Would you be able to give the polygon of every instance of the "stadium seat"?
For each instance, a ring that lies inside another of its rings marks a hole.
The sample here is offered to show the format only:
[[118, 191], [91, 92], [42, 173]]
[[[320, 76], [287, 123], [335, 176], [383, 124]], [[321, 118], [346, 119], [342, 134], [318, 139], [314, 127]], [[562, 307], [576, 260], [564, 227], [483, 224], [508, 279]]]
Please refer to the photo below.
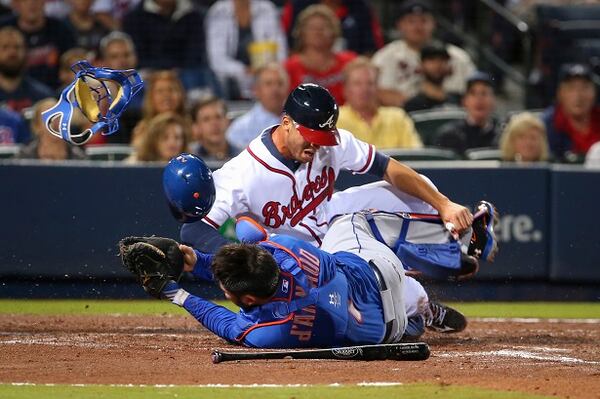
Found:
[[540, 62], [543, 66], [540, 70], [536, 99], [528, 99], [528, 104], [545, 107], [551, 103], [555, 94], [559, 69], [562, 64], [577, 62], [589, 63], [597, 73], [597, 61], [600, 55], [600, 5], [595, 4], [583, 5], [568, 5], [540, 5], [536, 7], [537, 30], [536, 34], [538, 41]]
[[89, 146], [85, 148], [86, 155], [92, 160], [117, 161], [121, 161], [125, 159], [133, 153], [133, 149], [131, 146], [122, 144], [111, 144], [109, 145], [99, 145]]
[[19, 152], [21, 147], [20, 145], [16, 144], [4, 144], [0, 145], [0, 159], [14, 158]]
[[227, 111], [227, 115], [228, 119], [233, 120], [246, 113], [253, 107], [254, 103], [255, 102], [243, 100], [237, 101], [226, 101]]
[[416, 148], [412, 149], [404, 148], [389, 149], [379, 150], [383, 153], [397, 160], [402, 161], [431, 160], [457, 160], [461, 159], [453, 150], [435, 147], [425, 147], [423, 148]]
[[466, 115], [464, 110], [460, 108], [445, 108], [443, 109], [438, 109], [413, 112], [409, 114], [413, 121], [416, 129], [425, 145], [432, 145], [436, 133], [441, 126], [449, 122], [463, 119]]
[[469, 160], [502, 160], [501, 152], [499, 149], [492, 147], [482, 147], [476, 148], [469, 149], [465, 151], [465, 157]]
[[550, 21], [581, 21], [600, 20], [600, 7], [594, 4], [580, 5], [572, 6], [574, 5], [547, 5], [541, 4], [536, 7], [537, 16], [542, 18], [544, 22], [553, 23]]
[[533, 109], [518, 110], [508, 111], [506, 114], [506, 118], [504, 122], [508, 122], [513, 116], [526, 112], [530, 113], [534, 116], [540, 119], [541, 119], [545, 109], [541, 108], [535, 108]]

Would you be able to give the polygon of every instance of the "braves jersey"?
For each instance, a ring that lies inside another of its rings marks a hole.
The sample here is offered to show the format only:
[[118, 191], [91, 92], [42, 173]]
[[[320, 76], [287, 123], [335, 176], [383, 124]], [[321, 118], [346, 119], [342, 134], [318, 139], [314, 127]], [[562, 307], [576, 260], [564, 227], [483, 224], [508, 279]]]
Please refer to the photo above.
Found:
[[[366, 261], [355, 255], [347, 252], [332, 254], [322, 251], [312, 245], [289, 236], [280, 235], [258, 245], [272, 254], [280, 269], [280, 277], [276, 293], [266, 304], [241, 310], [237, 313], [190, 294], [182, 306], [212, 332], [229, 341], [253, 347], [266, 348], [328, 347], [358, 344], [373, 344], [382, 342], [385, 332], [385, 326], [380, 293], [375, 275]], [[208, 277], [207, 269], [213, 257], [200, 254], [200, 266], [195, 267], [194, 274], [203, 278]]]
[[319, 246], [326, 231], [329, 218], [328, 207], [334, 191], [334, 183], [341, 169], [346, 169], [361, 174], [370, 170], [375, 158], [375, 150], [373, 146], [357, 139], [348, 131], [339, 128], [339, 145], [319, 148], [311, 162], [289, 166], [293, 162], [284, 160], [275, 148], [270, 135], [276, 126], [265, 129], [241, 154], [224, 164], [221, 168], [213, 173], [216, 190], [216, 199], [205, 221], [217, 228], [229, 218], [247, 215], [262, 223], [270, 234], [274, 232], [290, 235]]

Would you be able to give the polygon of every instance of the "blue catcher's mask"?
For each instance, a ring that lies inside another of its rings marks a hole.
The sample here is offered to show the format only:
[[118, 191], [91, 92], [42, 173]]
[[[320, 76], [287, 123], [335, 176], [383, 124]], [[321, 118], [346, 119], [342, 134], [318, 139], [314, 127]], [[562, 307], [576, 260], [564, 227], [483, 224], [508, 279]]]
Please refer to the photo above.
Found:
[[[93, 67], [86, 61], [79, 61], [71, 67], [76, 76], [73, 82], [63, 90], [56, 105], [42, 113], [43, 121], [50, 133], [72, 144], [83, 145], [97, 132], [107, 135], [115, 133], [119, 127], [119, 118], [133, 97], [140, 91], [144, 84], [138, 73], [134, 69], [124, 70], [116, 70], [100, 67]], [[78, 133], [71, 133], [71, 124], [75, 107], [79, 108], [86, 118], [93, 124], [90, 128]], [[58, 117], [58, 131], [51, 125]]]

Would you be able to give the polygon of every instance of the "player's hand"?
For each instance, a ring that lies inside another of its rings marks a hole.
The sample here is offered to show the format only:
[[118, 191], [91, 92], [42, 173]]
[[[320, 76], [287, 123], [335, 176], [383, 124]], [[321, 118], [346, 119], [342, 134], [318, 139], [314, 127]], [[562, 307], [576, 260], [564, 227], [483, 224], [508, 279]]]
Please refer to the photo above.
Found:
[[194, 268], [197, 261], [197, 256], [193, 248], [182, 244], [181, 245], [180, 243], [179, 248], [183, 254], [184, 264], [184, 271], [189, 272], [193, 271]]
[[440, 215], [446, 226], [451, 233], [457, 238], [458, 235], [471, 226], [473, 219], [472, 213], [465, 207], [449, 200], [448, 203], [439, 210]]

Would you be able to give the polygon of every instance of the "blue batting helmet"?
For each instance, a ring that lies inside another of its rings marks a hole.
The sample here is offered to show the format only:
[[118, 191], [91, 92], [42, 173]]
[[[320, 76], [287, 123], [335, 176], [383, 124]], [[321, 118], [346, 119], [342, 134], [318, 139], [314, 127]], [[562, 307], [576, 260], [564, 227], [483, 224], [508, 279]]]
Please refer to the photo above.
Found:
[[180, 222], [187, 223], [198, 221], [208, 214], [215, 200], [215, 188], [211, 170], [208, 167], [201, 159], [194, 155], [185, 153], [171, 159], [163, 172], [163, 189], [174, 217]]

